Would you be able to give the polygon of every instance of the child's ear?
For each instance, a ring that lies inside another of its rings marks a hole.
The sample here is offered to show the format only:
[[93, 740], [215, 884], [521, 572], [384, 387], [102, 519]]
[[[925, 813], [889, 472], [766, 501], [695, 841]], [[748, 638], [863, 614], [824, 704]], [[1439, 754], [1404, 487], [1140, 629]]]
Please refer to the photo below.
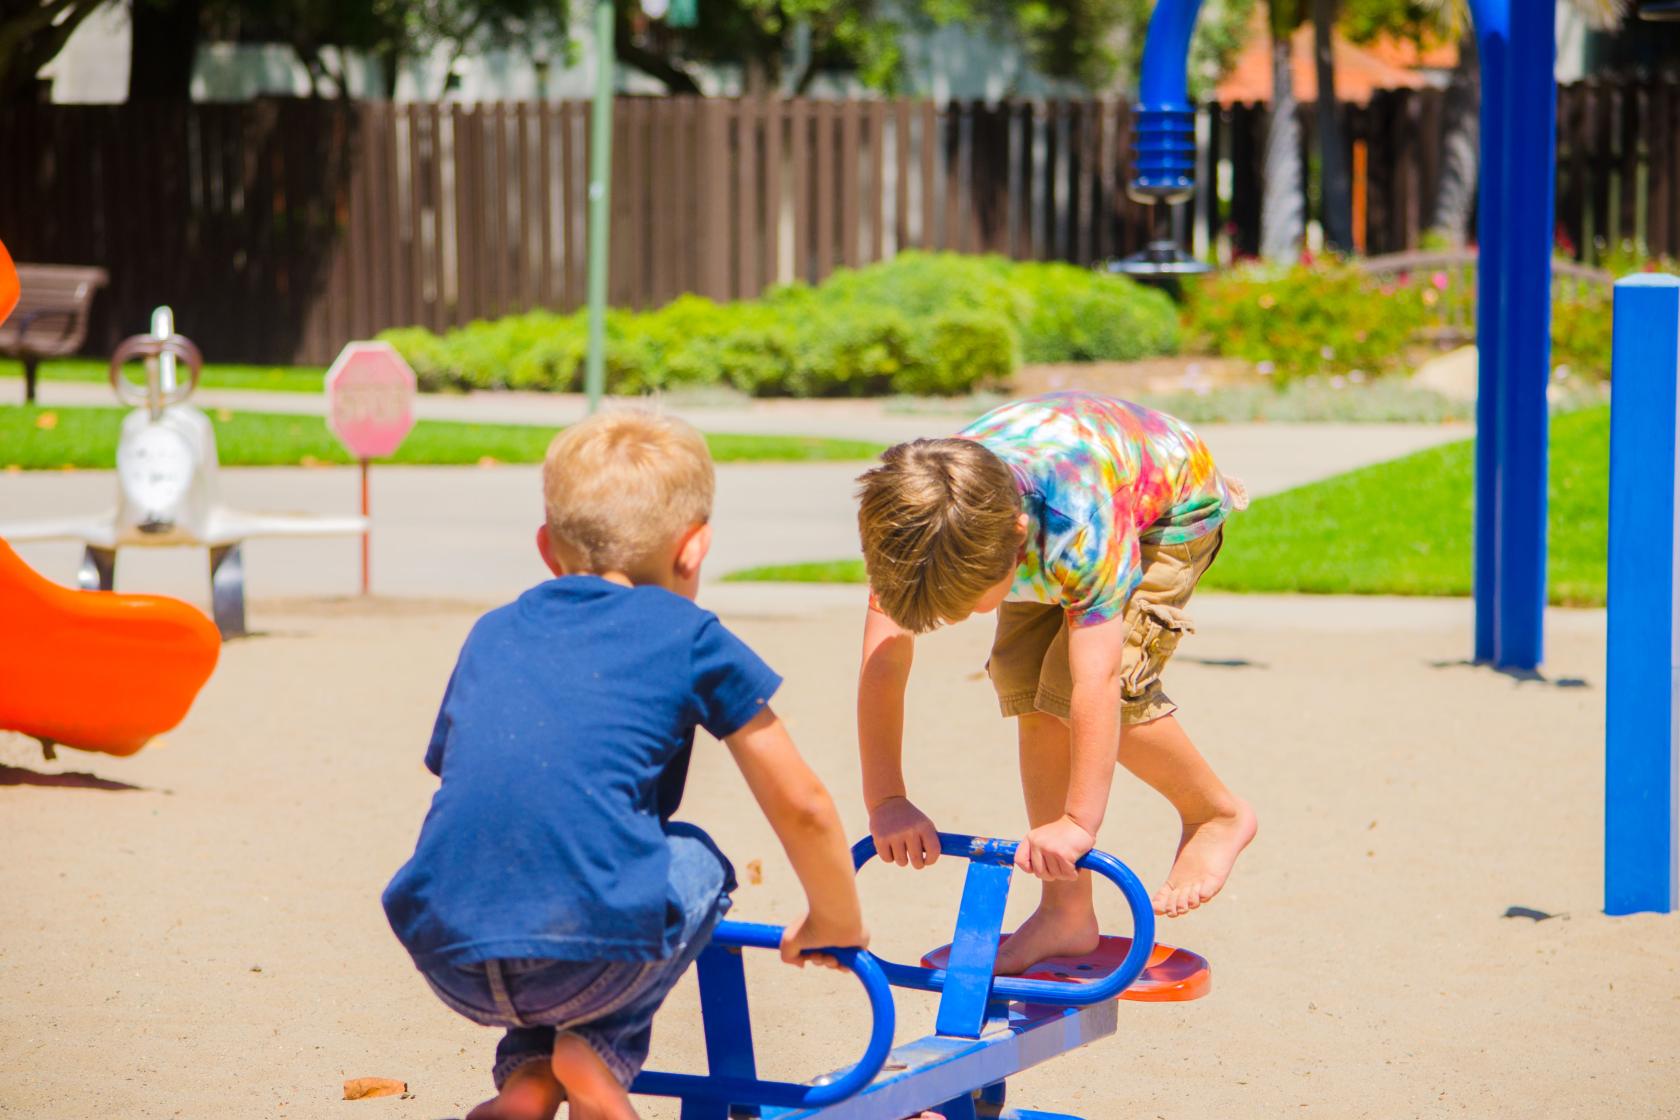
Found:
[[555, 552], [552, 538], [545, 524], [539, 526], [536, 532], [536, 541], [539, 553], [545, 564], [554, 576], [559, 577], [565, 575], [565, 570]]
[[711, 526], [707, 523], [694, 527], [680, 544], [676, 557], [675, 566], [678, 574], [685, 577], [697, 575], [703, 562], [709, 551], [712, 538]]
[[1023, 512], [1018, 515], [1017, 522], [1017, 528], [1019, 537], [1024, 541], [1027, 535], [1030, 523], [1030, 519], [1027, 513]]

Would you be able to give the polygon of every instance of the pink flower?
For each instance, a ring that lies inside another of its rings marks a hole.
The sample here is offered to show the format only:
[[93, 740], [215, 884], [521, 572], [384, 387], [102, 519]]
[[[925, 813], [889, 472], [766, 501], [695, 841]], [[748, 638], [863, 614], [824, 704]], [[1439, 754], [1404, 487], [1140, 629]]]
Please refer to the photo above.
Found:
[[1444, 292], [1447, 288], [1449, 284], [1449, 279], [1447, 275], [1444, 271], [1438, 271], [1432, 275], [1431, 281], [1436, 289]]

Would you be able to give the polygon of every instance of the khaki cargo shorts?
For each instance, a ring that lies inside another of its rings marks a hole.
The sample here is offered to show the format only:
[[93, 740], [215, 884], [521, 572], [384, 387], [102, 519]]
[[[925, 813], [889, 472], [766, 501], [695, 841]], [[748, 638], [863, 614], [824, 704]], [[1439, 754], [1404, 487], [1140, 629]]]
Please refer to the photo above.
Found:
[[[1128, 635], [1121, 665], [1122, 725], [1142, 724], [1173, 713], [1177, 706], [1163, 692], [1160, 676], [1183, 635], [1194, 631], [1193, 623], [1184, 609], [1198, 580], [1212, 564], [1222, 544], [1223, 529], [1183, 544], [1142, 544], [1143, 578], [1123, 613]], [[999, 609], [997, 631], [987, 668], [1006, 718], [1042, 711], [1065, 720], [1069, 718], [1072, 685], [1068, 651], [1068, 628], [1063, 607], [1035, 603], [1005, 602]]]

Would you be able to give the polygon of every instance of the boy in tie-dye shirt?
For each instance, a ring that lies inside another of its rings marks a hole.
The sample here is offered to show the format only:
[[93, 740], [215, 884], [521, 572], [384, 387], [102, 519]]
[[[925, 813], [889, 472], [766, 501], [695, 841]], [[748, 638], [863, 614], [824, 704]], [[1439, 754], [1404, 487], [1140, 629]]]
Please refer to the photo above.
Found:
[[997, 630], [988, 667], [1004, 716], [1017, 719], [1022, 779], [1031, 827], [1018, 850], [1017, 865], [1044, 880], [1041, 906], [1000, 951], [997, 970], [1016, 973], [1049, 956], [1088, 954], [1098, 943], [1089, 876], [1073, 866], [1096, 842], [1117, 760], [1172, 801], [1184, 824], [1173, 869], [1154, 898], [1156, 912], [1178, 917], [1216, 895], [1256, 828], [1254, 812], [1221, 782], [1180, 727], [1159, 680], [1162, 669], [1191, 623], [1183, 607], [1220, 548], [1225, 518], [1247, 504], [1241, 485], [1220, 474], [1206, 446], [1182, 421], [1135, 404], [1091, 393], [1069, 391], [1014, 402], [985, 415], [952, 439], [920, 440], [891, 448], [861, 480], [859, 526], [871, 585], [858, 704], [860, 747], [871, 832], [884, 860], [922, 868], [939, 856], [934, 824], [907, 798], [901, 764], [904, 696], [914, 634], [997, 609]]

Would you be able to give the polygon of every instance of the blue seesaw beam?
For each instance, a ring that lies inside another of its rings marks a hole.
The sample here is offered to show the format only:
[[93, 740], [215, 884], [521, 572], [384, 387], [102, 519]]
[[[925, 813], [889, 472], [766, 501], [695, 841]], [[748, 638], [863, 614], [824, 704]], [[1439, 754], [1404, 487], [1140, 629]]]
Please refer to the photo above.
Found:
[[[632, 1092], [681, 1098], [683, 1120], [723, 1120], [743, 1113], [769, 1120], [897, 1120], [931, 1109], [951, 1120], [977, 1120], [980, 1114], [1005, 1120], [1079, 1120], [1062, 1114], [1003, 1108], [1003, 1083], [1010, 1076], [1116, 1031], [1118, 997], [1142, 975], [1154, 949], [1154, 919], [1147, 891], [1128, 868], [1104, 852], [1090, 852], [1079, 865], [1118, 886], [1133, 914], [1133, 937], [1118, 965], [1087, 983], [993, 976], [1015, 843], [940, 833], [941, 851], [971, 863], [946, 968], [913, 966], [880, 960], [863, 951], [841, 951], [841, 959], [863, 984], [871, 1002], [873, 1026], [863, 1057], [854, 1065], [806, 1084], [758, 1080], [740, 949], [776, 949], [782, 932], [778, 927], [723, 921], [698, 963], [709, 1075], [644, 1072], [632, 1086]], [[935, 1034], [889, 1051], [895, 1020], [889, 985], [942, 993]], [[853, 850], [859, 868], [876, 855], [872, 840], [864, 839]]]
[[1676, 756], [1680, 727], [1680, 589], [1676, 477], [1680, 464], [1675, 432], [1680, 419], [1680, 277], [1646, 273], [1618, 281], [1614, 294], [1610, 466], [1605, 803], [1605, 911], [1614, 916], [1646, 911], [1671, 912], [1680, 906], [1680, 765]]

